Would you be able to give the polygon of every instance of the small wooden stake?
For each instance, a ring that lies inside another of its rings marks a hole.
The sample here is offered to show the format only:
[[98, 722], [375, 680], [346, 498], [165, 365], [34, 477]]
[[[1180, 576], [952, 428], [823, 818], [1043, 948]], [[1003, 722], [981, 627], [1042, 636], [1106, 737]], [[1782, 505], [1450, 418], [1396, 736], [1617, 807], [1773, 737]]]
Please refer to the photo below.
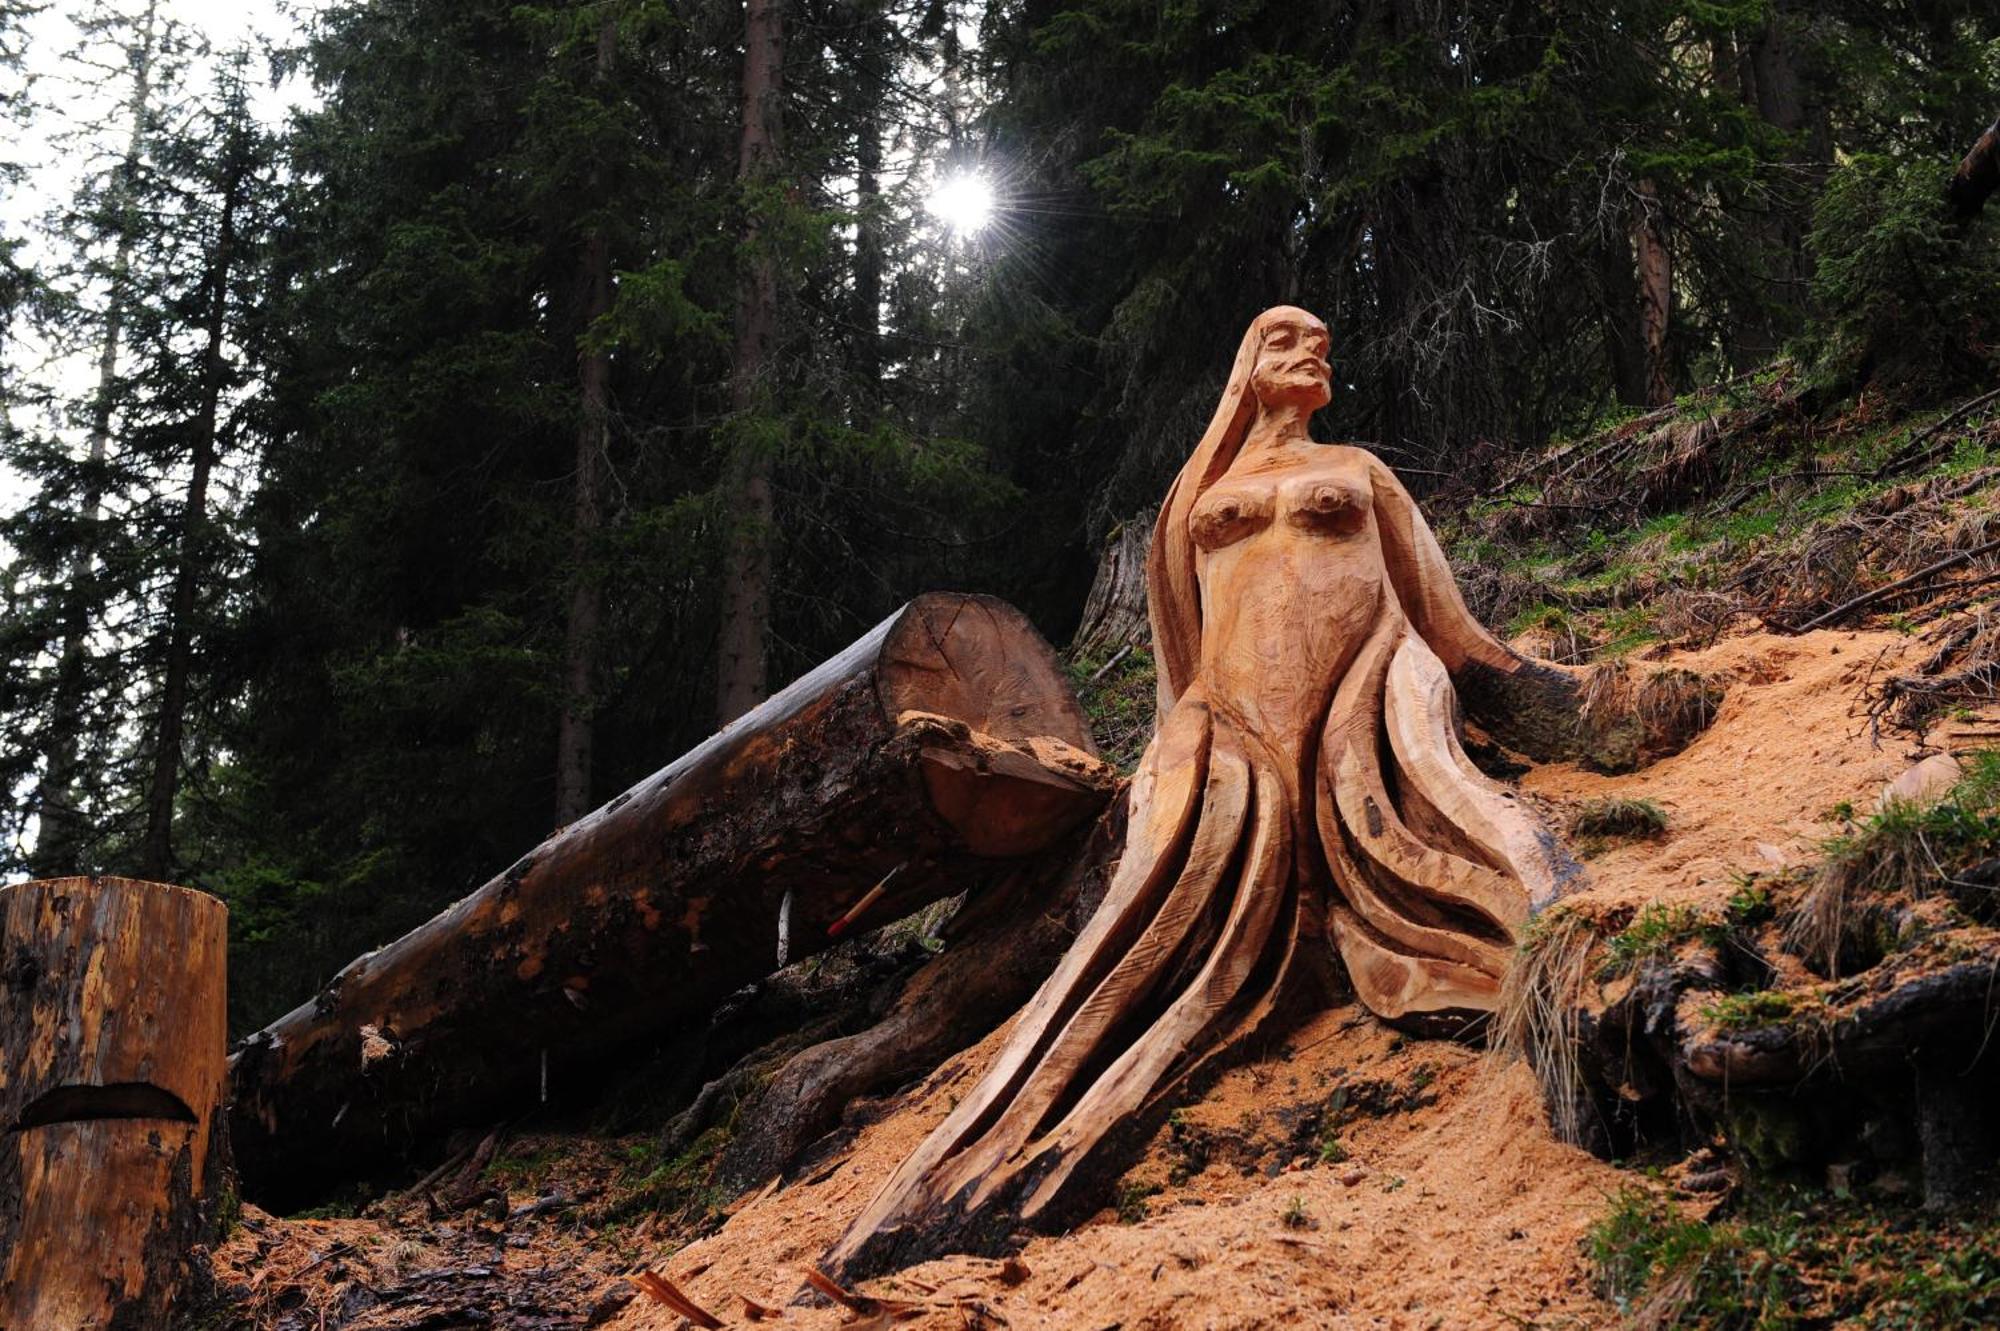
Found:
[[830, 938], [837, 938], [843, 933], [885, 894], [889, 884], [905, 865], [901, 863], [892, 869], [851, 907], [828, 927], [827, 933]]

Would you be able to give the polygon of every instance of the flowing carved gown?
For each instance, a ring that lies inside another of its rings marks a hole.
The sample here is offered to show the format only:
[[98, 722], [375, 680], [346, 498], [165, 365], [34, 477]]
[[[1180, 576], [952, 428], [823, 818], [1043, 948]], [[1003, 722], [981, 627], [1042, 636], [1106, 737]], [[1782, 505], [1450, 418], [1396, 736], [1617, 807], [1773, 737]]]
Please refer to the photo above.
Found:
[[1475, 770], [1459, 746], [1449, 665], [1504, 670], [1521, 664], [1465, 611], [1436, 542], [1392, 472], [1362, 449], [1296, 442], [1244, 453], [1190, 502], [1178, 486], [1161, 513], [1150, 586], [1162, 685], [1161, 723], [1132, 786], [1126, 851], [1102, 905], [1023, 1013], [986, 1076], [888, 1182], [828, 1258], [850, 1273], [912, 1254], [907, 1238], [979, 1249], [1004, 1240], [997, 1228], [1050, 1215], [1077, 1166], [1107, 1136], [1269, 1015], [1300, 953], [1330, 935], [1364, 1003], [1390, 1020], [1477, 1014], [1492, 1008], [1516, 938], [1531, 912], [1560, 892], [1574, 866], [1512, 793]]

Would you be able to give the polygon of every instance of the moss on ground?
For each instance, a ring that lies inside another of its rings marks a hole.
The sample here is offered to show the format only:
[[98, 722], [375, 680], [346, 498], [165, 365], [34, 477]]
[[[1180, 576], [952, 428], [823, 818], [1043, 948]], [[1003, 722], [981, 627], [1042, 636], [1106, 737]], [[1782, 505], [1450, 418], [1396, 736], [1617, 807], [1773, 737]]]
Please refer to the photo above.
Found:
[[1654, 1191], [1635, 1185], [1620, 1192], [1585, 1241], [1597, 1288], [1633, 1325], [1735, 1331], [1803, 1327], [1936, 1328], [1992, 1325], [2000, 1316], [2000, 1220], [1991, 1207], [1955, 1215], [1931, 1216], [1906, 1203], [1863, 1201], [1818, 1191], [1779, 1190], [1753, 1201], [1733, 1217], [1706, 1221], [1691, 1217]]
[[1151, 653], [1134, 648], [1120, 657], [1083, 657], [1067, 661], [1065, 667], [1089, 722], [1093, 737], [1104, 759], [1126, 775], [1134, 772], [1152, 733], [1156, 703], [1156, 668]]

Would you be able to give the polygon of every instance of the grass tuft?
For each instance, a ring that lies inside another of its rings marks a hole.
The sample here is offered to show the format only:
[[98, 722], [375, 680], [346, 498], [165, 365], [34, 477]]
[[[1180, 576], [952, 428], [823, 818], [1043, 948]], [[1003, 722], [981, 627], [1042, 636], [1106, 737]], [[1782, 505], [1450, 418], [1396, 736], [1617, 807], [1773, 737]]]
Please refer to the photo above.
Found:
[[1655, 839], [1665, 836], [1669, 827], [1669, 818], [1663, 808], [1653, 800], [1641, 798], [1605, 798], [1586, 801], [1572, 817], [1570, 829], [1576, 836], [1636, 839]]
[[1829, 978], [1835, 978], [1868, 899], [1899, 896], [1918, 901], [1941, 889], [1955, 873], [2000, 853], [2000, 752], [1988, 751], [1969, 756], [1962, 778], [1940, 798], [1929, 802], [1892, 800], [1876, 813], [1859, 820], [1851, 830], [1824, 843], [1822, 864], [1787, 924], [1784, 940], [1787, 949], [1821, 968]]
[[1717, 936], [1720, 927], [1707, 921], [1694, 909], [1684, 906], [1669, 907], [1655, 902], [1641, 910], [1631, 925], [1607, 941], [1608, 956], [1600, 968], [1600, 978], [1610, 979], [1629, 974], [1648, 960], [1668, 958], [1685, 942], [1698, 938]]
[[1639, 1187], [1627, 1187], [1614, 1198], [1611, 1211], [1590, 1230], [1585, 1242], [1600, 1294], [1614, 1304], [1634, 1328], [1705, 1327], [1723, 1331], [1791, 1325], [1791, 1307], [1802, 1287], [1798, 1273], [1778, 1255], [1793, 1246], [1786, 1230], [1779, 1226], [1712, 1226], [1681, 1214], [1668, 1202]]
[[1753, 1199], [1743, 1215], [1724, 1221], [1697, 1221], [1643, 1188], [1632, 1186], [1615, 1195], [1609, 1212], [1589, 1230], [1584, 1245], [1597, 1290], [1619, 1310], [1629, 1327], [1743, 1331], [1799, 1327], [1927, 1328], [1989, 1326], [2000, 1318], [2000, 1251], [1991, 1210], [1939, 1217], [1913, 1215], [1905, 1208], [1787, 1190]]
[[1598, 933], [1590, 922], [1573, 910], [1556, 909], [1533, 921], [1505, 980], [1493, 1029], [1495, 1049], [1502, 1057], [1525, 1057], [1542, 1086], [1554, 1134], [1565, 1143], [1578, 1144], [1583, 1140], [1586, 1099], [1578, 1058], [1578, 1015], [1581, 995], [1593, 972], [1592, 955], [1598, 943]]

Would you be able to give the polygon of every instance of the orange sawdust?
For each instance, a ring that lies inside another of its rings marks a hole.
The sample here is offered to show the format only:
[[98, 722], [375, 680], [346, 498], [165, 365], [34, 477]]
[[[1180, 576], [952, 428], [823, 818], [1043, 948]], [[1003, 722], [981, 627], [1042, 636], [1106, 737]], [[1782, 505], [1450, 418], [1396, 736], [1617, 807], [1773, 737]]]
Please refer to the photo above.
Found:
[[[1314, 1016], [1252, 1062], [1234, 1068], [1162, 1126], [1101, 1213], [1067, 1233], [1030, 1238], [1015, 1263], [954, 1255], [861, 1286], [859, 1293], [915, 1305], [907, 1319], [866, 1318], [801, 1292], [803, 1275], [893, 1169], [967, 1090], [1004, 1039], [1004, 1029], [946, 1062], [920, 1084], [879, 1104], [842, 1154], [738, 1200], [721, 1230], [675, 1251], [638, 1232], [595, 1234], [561, 1215], [483, 1226], [473, 1214], [421, 1225], [407, 1218], [327, 1223], [256, 1218], [219, 1261], [229, 1282], [258, 1282], [259, 1327], [331, 1310], [327, 1327], [399, 1326], [386, 1307], [354, 1310], [355, 1288], [396, 1290], [427, 1313], [488, 1279], [461, 1273], [492, 1253], [496, 1284], [562, 1270], [572, 1282], [533, 1288], [539, 1317], [568, 1295], [570, 1320], [514, 1320], [492, 1302], [495, 1326], [590, 1325], [657, 1331], [686, 1325], [678, 1313], [646, 1297], [607, 1298], [618, 1274], [650, 1265], [728, 1326], [747, 1325], [746, 1298], [798, 1329], [858, 1324], [1098, 1331], [1273, 1327], [1388, 1328], [1601, 1327], [1618, 1318], [1592, 1291], [1581, 1242], [1614, 1193], [1638, 1177], [1552, 1139], [1529, 1071], [1456, 1043], [1399, 1037], [1350, 1002]], [[1887, 632], [1821, 632], [1793, 638], [1747, 633], [1667, 662], [1729, 677], [1731, 687], [1711, 728], [1682, 753], [1629, 776], [1605, 777], [1562, 764], [1530, 771], [1521, 786], [1556, 817], [1585, 800], [1619, 795], [1657, 800], [1671, 820], [1663, 840], [1611, 844], [1587, 863], [1586, 901], [1605, 907], [1720, 903], [1746, 872], [1809, 862], [1841, 802], [1864, 810], [1915, 755], [1910, 737], [1869, 735], [1860, 702], [1871, 672], [1907, 667], [1913, 639]], [[299, 1268], [342, 1241], [355, 1246], [307, 1271]], [[427, 1278], [439, 1282], [439, 1301], [413, 1296]]]
[[1520, 779], [1524, 791], [1554, 802], [1558, 811], [1596, 798], [1651, 798], [1671, 820], [1665, 839], [1612, 844], [1585, 864], [1589, 884], [1578, 900], [1584, 906], [1651, 902], [1702, 906], [1726, 899], [1745, 872], [1766, 872], [1816, 859], [1818, 843], [1838, 830], [1830, 815], [1843, 803], [1866, 813], [1882, 788], [1914, 762], [1918, 746], [1913, 738], [1888, 732], [1873, 736], [1860, 701], [1870, 675], [1890, 672], [1921, 647], [1910, 636], [1893, 632], [1819, 631], [1790, 638], [1755, 632], [1724, 640], [1702, 652], [1675, 654], [1670, 664], [1728, 678], [1728, 693], [1710, 727], [1682, 752], [1631, 774], [1605, 777], [1570, 764], [1539, 766]]

